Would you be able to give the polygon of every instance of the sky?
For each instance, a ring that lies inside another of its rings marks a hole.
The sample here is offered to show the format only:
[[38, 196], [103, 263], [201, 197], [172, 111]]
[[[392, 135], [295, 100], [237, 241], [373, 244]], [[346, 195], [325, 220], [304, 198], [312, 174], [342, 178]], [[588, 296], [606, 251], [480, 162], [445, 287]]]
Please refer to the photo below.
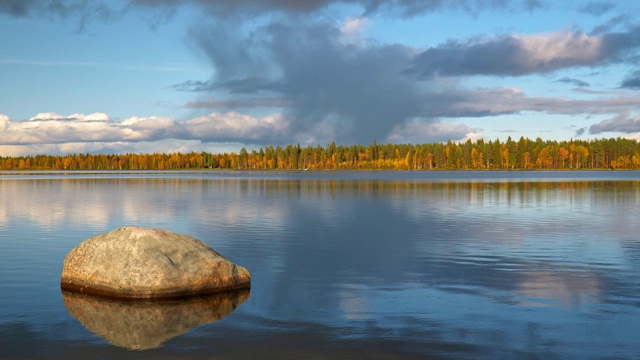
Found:
[[0, 0], [0, 156], [82, 153], [225, 152], [288, 144], [307, 145], [393, 143], [421, 143], [529, 137], [550, 140], [591, 139], [617, 137], [640, 139], [640, 15], [640, 1], [441, 0]]

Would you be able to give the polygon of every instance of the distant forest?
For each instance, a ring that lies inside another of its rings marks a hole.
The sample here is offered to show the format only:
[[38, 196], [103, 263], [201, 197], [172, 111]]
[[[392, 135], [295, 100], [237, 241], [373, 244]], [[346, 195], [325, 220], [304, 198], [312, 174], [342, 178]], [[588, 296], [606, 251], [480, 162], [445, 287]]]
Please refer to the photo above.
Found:
[[298, 145], [270, 146], [250, 151], [243, 149], [238, 152], [216, 154], [208, 152], [136, 154], [71, 154], [64, 156], [41, 155], [18, 157], [0, 157], [0, 170], [174, 170], [197, 169], [272, 170], [350, 170], [354, 169], [371, 170], [506, 170], [510, 169], [531, 170], [574, 169], [640, 169], [640, 145], [637, 140], [618, 138], [590, 140], [546, 141], [539, 138], [532, 140], [522, 137], [516, 142], [509, 137], [506, 141], [476, 141], [417, 144], [378, 144], [374, 141], [371, 145], [337, 145], [333, 142], [325, 147], [319, 145], [302, 147]]

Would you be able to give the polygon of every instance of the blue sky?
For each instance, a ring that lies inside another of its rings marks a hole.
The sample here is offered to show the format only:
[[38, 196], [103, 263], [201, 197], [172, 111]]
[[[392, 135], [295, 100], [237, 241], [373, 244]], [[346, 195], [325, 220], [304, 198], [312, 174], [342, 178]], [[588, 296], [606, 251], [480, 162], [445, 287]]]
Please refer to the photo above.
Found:
[[483, 138], [487, 140], [525, 137], [558, 140], [616, 137], [640, 138], [640, 18], [640, 2], [633, 1], [379, 0], [215, 0], [129, 0], [111, 1], [53, 0], [0, 0], [0, 155], [200, 151], [225, 152], [268, 145], [307, 144], [392, 142], [419, 143]]

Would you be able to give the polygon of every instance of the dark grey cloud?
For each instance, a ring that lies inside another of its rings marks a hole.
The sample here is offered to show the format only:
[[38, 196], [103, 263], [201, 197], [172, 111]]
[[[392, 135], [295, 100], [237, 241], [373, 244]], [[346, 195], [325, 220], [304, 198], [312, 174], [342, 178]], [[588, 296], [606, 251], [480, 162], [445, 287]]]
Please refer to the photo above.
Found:
[[596, 16], [602, 15], [610, 11], [615, 8], [615, 4], [611, 2], [605, 1], [593, 1], [589, 2], [580, 8], [579, 10], [584, 13]]
[[207, 108], [211, 109], [222, 108], [227, 108], [231, 109], [238, 108], [254, 108], [258, 107], [269, 108], [269, 107], [282, 108], [291, 106], [292, 102], [284, 98], [236, 98], [232, 99], [221, 100], [217, 99], [211, 99], [200, 101], [187, 102], [185, 105], [186, 108]]
[[442, 10], [451, 10], [468, 12], [474, 14], [489, 10], [514, 11], [520, 10], [533, 11], [543, 6], [543, 0], [523, 0], [519, 1], [497, 0], [449, 0], [447, 1], [437, 0], [364, 0], [359, 2], [369, 12], [380, 11], [407, 17], [411, 17], [423, 13], [427, 13]]
[[18, 17], [38, 16], [66, 18], [72, 16], [80, 16], [82, 25], [91, 18], [105, 19], [118, 17], [133, 9], [145, 11], [144, 17], [153, 26], [165, 21], [182, 7], [195, 6], [218, 18], [233, 17], [249, 18], [262, 15], [266, 13], [307, 14], [317, 12], [335, 6], [351, 5], [361, 8], [362, 14], [383, 13], [391, 16], [404, 17], [413, 17], [417, 15], [441, 10], [460, 11], [476, 14], [487, 10], [516, 11], [524, 10], [531, 11], [542, 7], [542, 0], [522, 0], [518, 1], [498, 0], [332, 0], [166, 0], [131, 0], [115, 4], [111, 1], [91, 0], [0, 0], [0, 13]]
[[[265, 26], [240, 39], [220, 45], [213, 42], [226, 30], [216, 26], [202, 27], [193, 31], [197, 43], [210, 59], [216, 73], [210, 87], [232, 93], [250, 93], [271, 92], [291, 102], [286, 111], [288, 117], [294, 120], [294, 132], [306, 131], [322, 121], [330, 122], [341, 129], [337, 136], [349, 141], [369, 142], [376, 138], [380, 139], [389, 134], [395, 124], [421, 114], [423, 106], [423, 96], [416, 81], [404, 75], [402, 71], [413, 55], [413, 50], [400, 45], [357, 45], [344, 42], [337, 26], [324, 22], [309, 23], [295, 20], [279, 20]], [[246, 50], [247, 44], [251, 44], [251, 50]]]
[[[211, 22], [207, 24], [198, 24], [190, 29], [190, 37], [196, 50], [209, 59], [217, 74], [216, 79], [217, 83], [223, 83], [256, 78], [264, 79], [269, 77], [273, 69], [269, 61], [269, 54], [265, 52], [265, 41], [268, 41], [260, 29], [247, 35], [240, 31], [241, 24], [231, 21], [221, 20]], [[214, 87], [220, 84], [213, 84]]]
[[630, 117], [625, 114], [620, 114], [611, 119], [605, 120], [593, 125], [589, 126], [589, 134], [598, 134], [606, 132], [611, 132], [634, 133], [640, 132], [640, 118], [636, 117]]
[[97, 19], [102, 21], [115, 19], [119, 17], [124, 13], [123, 9], [112, 6], [112, 3], [98, 0], [93, 1], [79, 0], [0, 0], [0, 14], [16, 17], [38, 17], [52, 19], [56, 18], [61, 19], [72, 19], [78, 26], [79, 30], [84, 29], [87, 23]]
[[614, 31], [614, 29], [626, 28], [630, 28], [634, 26], [635, 21], [634, 17], [627, 14], [622, 14], [613, 17], [598, 25], [593, 28], [590, 33], [592, 35], [599, 35], [609, 33]]
[[582, 127], [584, 128], [580, 128], [576, 130], [575, 135], [577, 137], [579, 137], [583, 135], [587, 129], [586, 127]]
[[5, 13], [14, 16], [22, 17], [23, 16], [27, 16], [33, 6], [35, 5], [36, 1], [30, 0], [0, 0], [0, 13]]
[[209, 92], [217, 90], [224, 89], [232, 94], [255, 94], [259, 92], [278, 92], [282, 90], [282, 84], [266, 78], [252, 77], [234, 80], [230, 80], [222, 82], [215, 82], [211, 80], [204, 81], [194, 80], [189, 80], [169, 87], [177, 91], [188, 92]]
[[186, 92], [206, 92], [215, 90], [216, 88], [215, 84], [211, 81], [188, 80], [186, 81], [169, 87], [177, 91]]
[[360, 7], [364, 14], [381, 13], [403, 17], [412, 17], [420, 14], [443, 10], [461, 11], [473, 13], [478, 13], [488, 10], [514, 11], [523, 9], [531, 11], [541, 7], [543, 2], [539, 0], [522, 0], [518, 1], [496, 0], [361, 0], [229, 0], [129, 0], [132, 6], [147, 8], [154, 8], [163, 7], [169, 10], [174, 10], [183, 5], [196, 5], [208, 10], [214, 15], [232, 15], [241, 13], [245, 15], [260, 15], [266, 12], [276, 12], [294, 14], [302, 14], [314, 12], [336, 5], [352, 5]]
[[623, 80], [620, 86], [622, 88], [636, 89], [640, 89], [640, 71], [635, 71]]
[[537, 73], [549, 73], [566, 68], [585, 66], [594, 66], [634, 59], [640, 47], [640, 28], [636, 27], [624, 32], [610, 33], [599, 35], [590, 35], [577, 31], [570, 32], [566, 31], [542, 36], [509, 35], [490, 38], [478, 38], [465, 41], [450, 41], [442, 45], [425, 50], [416, 57], [409, 71], [423, 78], [432, 78], [436, 76], [461, 76], [480, 75], [519, 76]]
[[226, 81], [219, 84], [219, 87], [226, 89], [233, 94], [253, 94], [257, 92], [279, 92], [283, 91], [283, 85], [280, 81], [259, 77], [246, 78]]
[[25, 17], [35, 15], [41, 15], [45, 14], [50, 16], [54, 15], [58, 16], [65, 17], [79, 13], [84, 13], [90, 10], [92, 6], [85, 1], [75, 1], [71, 0], [67, 1], [53, 0], [0, 0], [0, 13], [4, 13], [12, 16], [21, 17]]
[[591, 86], [588, 82], [578, 79], [566, 77], [564, 77], [554, 81], [556, 82], [563, 83], [575, 86], [580, 88], [589, 87]]
[[[341, 43], [338, 30], [325, 23], [301, 29], [297, 26], [274, 24], [269, 29], [272, 39], [271, 48], [282, 73], [285, 95], [294, 101], [291, 115], [295, 118], [313, 122], [334, 116], [339, 117], [344, 125], [352, 129], [352, 136], [359, 142], [366, 142], [387, 134], [396, 123], [401, 122], [420, 113], [422, 106], [422, 95], [415, 81], [402, 75], [401, 71], [412, 55], [412, 50], [402, 46], [368, 46], [362, 47]], [[293, 32], [297, 33], [293, 36], [289, 35]]]

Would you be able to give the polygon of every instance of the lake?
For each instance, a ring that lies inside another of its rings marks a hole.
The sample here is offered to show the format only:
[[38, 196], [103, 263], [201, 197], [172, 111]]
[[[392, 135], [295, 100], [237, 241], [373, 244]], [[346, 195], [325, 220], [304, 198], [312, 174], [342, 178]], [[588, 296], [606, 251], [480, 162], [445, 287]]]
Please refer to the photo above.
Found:
[[[638, 358], [640, 345], [640, 172], [211, 172], [197, 172], [59, 172], [0, 172], [0, 357], [9, 359], [70, 358], [221, 358], [230, 359], [261, 358], [496, 359], [501, 358], [566, 359]], [[121, 303], [99, 299], [77, 298], [61, 292], [59, 284], [64, 256], [81, 241], [124, 225], [150, 226], [187, 234], [202, 240], [234, 262], [250, 269], [253, 280], [250, 293], [219, 299], [157, 305]]]

